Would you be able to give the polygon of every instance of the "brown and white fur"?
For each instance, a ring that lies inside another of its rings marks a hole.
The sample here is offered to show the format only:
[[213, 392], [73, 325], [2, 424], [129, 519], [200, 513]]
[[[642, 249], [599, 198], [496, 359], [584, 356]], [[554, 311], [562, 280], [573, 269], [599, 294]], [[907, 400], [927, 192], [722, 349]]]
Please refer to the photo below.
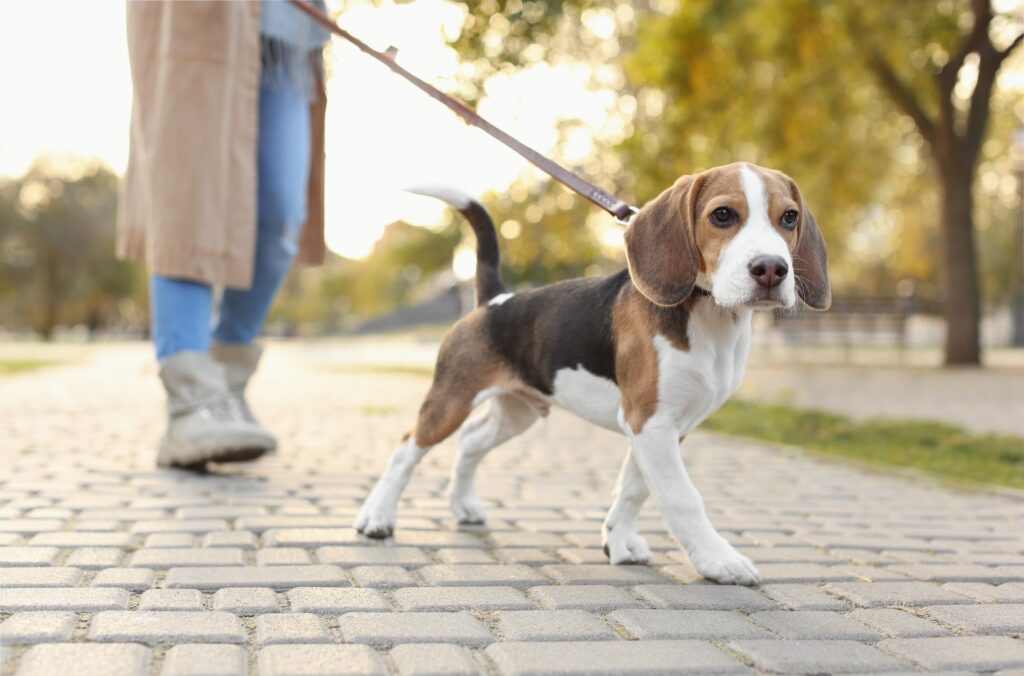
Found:
[[[417, 462], [434, 446], [459, 429], [460, 454], [450, 483], [450, 503], [459, 523], [481, 523], [486, 515], [473, 485], [477, 465], [492, 448], [523, 432], [555, 404], [592, 423], [625, 434], [629, 447], [603, 528], [605, 547], [612, 564], [646, 563], [652, 554], [637, 530], [638, 514], [651, 493], [672, 535], [681, 543], [698, 573], [721, 583], [755, 584], [759, 572], [716, 531], [706, 515], [702, 499], [688, 475], [678, 446], [683, 438], [735, 392], [743, 380], [754, 308], [792, 308], [798, 297], [811, 308], [827, 309], [831, 301], [826, 244], [795, 183], [784, 174], [742, 162], [684, 177], [639, 211], [625, 235], [628, 270], [603, 277], [570, 280], [515, 294], [507, 293], [501, 282], [493, 223], [478, 202], [444, 189], [420, 190], [452, 203], [471, 221], [478, 240], [477, 308], [454, 325], [440, 347], [433, 383], [422, 405], [414, 431], [405, 436], [356, 519], [356, 529], [371, 537], [389, 537], [394, 530], [398, 500]], [[472, 410], [487, 400], [486, 411], [470, 419]]]

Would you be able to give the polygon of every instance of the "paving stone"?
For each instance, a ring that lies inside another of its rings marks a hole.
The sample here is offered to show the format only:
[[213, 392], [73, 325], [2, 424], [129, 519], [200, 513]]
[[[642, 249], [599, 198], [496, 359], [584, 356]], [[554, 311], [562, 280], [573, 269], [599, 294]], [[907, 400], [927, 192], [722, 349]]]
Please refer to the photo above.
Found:
[[108, 568], [98, 572], [92, 582], [92, 587], [115, 587], [132, 591], [141, 591], [153, 587], [157, 577], [153, 570], [140, 568]]
[[630, 635], [640, 640], [693, 639], [723, 640], [749, 638], [766, 638], [772, 636], [770, 632], [752, 623], [742, 615], [727, 611], [689, 610], [666, 610], [637, 609], [633, 610], [619, 610], [609, 614], [607, 618], [622, 625]]
[[435, 548], [468, 547], [483, 548], [485, 544], [484, 540], [467, 532], [456, 532], [433, 530], [419, 531], [411, 530], [399, 531], [395, 538], [396, 544], [400, 546], [413, 546]]
[[544, 608], [555, 610], [577, 609], [584, 610], [600, 610], [638, 608], [645, 608], [643, 604], [624, 590], [608, 585], [563, 585], [559, 586], [542, 586], [534, 587], [529, 590], [530, 595], [537, 599]]
[[806, 584], [768, 584], [760, 587], [760, 591], [772, 599], [793, 610], [843, 611], [847, 609], [847, 604], [815, 586]]
[[325, 614], [336, 614], [360, 611], [387, 611], [391, 609], [384, 596], [378, 591], [370, 589], [324, 587], [301, 587], [293, 589], [288, 592], [289, 603], [292, 611]]
[[704, 610], [738, 610], [751, 611], [777, 608], [777, 604], [756, 590], [743, 587], [702, 584], [685, 586], [675, 585], [643, 585], [636, 587], [634, 591], [642, 599], [660, 608], [670, 608]]
[[571, 564], [598, 564], [607, 565], [609, 561], [607, 556], [602, 549], [594, 548], [587, 549], [583, 548], [560, 548], [556, 550], [562, 561], [556, 562], [557, 563], [565, 562]]
[[96, 644], [74, 643], [72, 644], [52, 644], [36, 645], [29, 649], [21, 659], [17, 676], [53, 676], [59, 674], [75, 674], [75, 676], [137, 676], [148, 673], [148, 667], [151, 657], [150, 649], [138, 644]]
[[168, 548], [152, 549], [142, 549], [132, 554], [128, 566], [161, 569], [176, 567], [203, 566], [238, 566], [244, 563], [243, 552], [240, 548], [226, 548], [200, 549]]
[[101, 532], [54, 532], [52, 533], [43, 533], [33, 536], [27, 543], [31, 546], [53, 546], [65, 548], [88, 547], [127, 547], [132, 545], [135, 539], [131, 534], [116, 532], [109, 533]]
[[541, 567], [541, 571], [560, 584], [595, 584], [618, 585], [655, 584], [665, 582], [665, 578], [654, 570], [644, 566], [614, 566], [606, 564], [594, 565], [555, 564]]
[[0, 588], [6, 589], [24, 587], [76, 587], [81, 581], [84, 574], [81, 569], [68, 567], [9, 567], [0, 569]]
[[505, 563], [535, 565], [542, 565], [550, 563], [558, 563], [560, 559], [543, 550], [535, 548], [509, 548], [497, 550], [495, 554], [498, 559]]
[[142, 593], [139, 600], [138, 610], [167, 611], [199, 611], [205, 609], [203, 594], [197, 590], [177, 589], [149, 589]]
[[885, 581], [904, 581], [909, 579], [906, 575], [896, 572], [891, 568], [868, 565], [837, 565], [835, 569], [851, 578], [866, 582]]
[[256, 643], [261, 645], [280, 644], [316, 643], [331, 643], [331, 637], [327, 627], [318, 615], [294, 612], [290, 613], [267, 614], [256, 617]]
[[63, 529], [66, 523], [62, 520], [48, 519], [8, 519], [4, 520], [0, 520], [0, 531], [5, 532], [24, 534], [35, 534], [52, 531], [59, 531]]
[[941, 605], [925, 607], [924, 611], [928, 616], [945, 624], [975, 634], [1009, 634], [1024, 633], [1024, 604], [993, 604], [989, 605]]
[[497, 565], [456, 565], [439, 564], [422, 567], [417, 571], [427, 584], [438, 586], [486, 586], [490, 585], [505, 586], [523, 586], [549, 582], [550, 581], [528, 566], [511, 564]]
[[757, 565], [762, 582], [767, 584], [780, 583], [815, 583], [850, 580], [853, 576], [843, 572], [840, 567], [830, 567], [815, 563], [765, 563]]
[[394, 588], [414, 585], [418, 583], [418, 579], [403, 568], [395, 566], [360, 566], [348, 570], [354, 582], [355, 586], [375, 588]]
[[1010, 582], [1019, 579], [1018, 575], [1001, 571], [1000, 567], [995, 568], [973, 564], [912, 564], [892, 566], [890, 569], [916, 579], [939, 582], [950, 582], [954, 581], [967, 582], [984, 582], [995, 584]]
[[144, 520], [135, 522], [131, 527], [130, 532], [142, 535], [171, 532], [176, 533], [187, 533], [200, 534], [214, 531], [229, 530], [227, 521], [216, 519], [181, 520], [175, 519], [166, 519], [164, 520]]
[[498, 631], [504, 640], [519, 641], [619, 640], [619, 637], [611, 627], [602, 621], [599, 616], [580, 610], [523, 610], [519, 611], [503, 611], [496, 613]]
[[862, 673], [902, 671], [906, 668], [900, 661], [870, 646], [850, 640], [770, 640], [757, 639], [732, 641], [728, 644], [729, 648], [749, 659], [759, 670], [799, 674], [844, 673]]
[[312, 565], [306, 566], [227, 567], [203, 567], [171, 568], [166, 575], [165, 584], [166, 588], [194, 588], [204, 590], [214, 590], [227, 587], [252, 587], [257, 586], [284, 589], [305, 586], [346, 586], [350, 584], [343, 571], [336, 566]]
[[183, 644], [170, 647], [165, 656], [161, 676], [245, 676], [248, 670], [245, 650], [239, 646], [222, 644]]
[[190, 548], [194, 546], [195, 542], [195, 536], [189, 533], [158, 533], [149, 535], [145, 538], [144, 545], [147, 548]]
[[114, 548], [87, 547], [75, 549], [68, 557], [65, 562], [66, 565], [86, 570], [98, 570], [106, 568], [119, 566], [123, 561], [125, 554], [120, 548]]
[[71, 612], [57, 611], [47, 612], [24, 612], [16, 613], [0, 623], [0, 644], [17, 645], [67, 641], [76, 627], [78, 620], [77, 614]]
[[566, 546], [566, 541], [561, 537], [551, 533], [544, 533], [514, 531], [510, 532], [499, 532], [490, 534], [490, 538], [496, 547], [527, 547], [534, 548], [539, 547], [556, 548]]
[[255, 615], [265, 613], [277, 612], [281, 609], [278, 599], [273, 589], [257, 587], [223, 588], [213, 594], [212, 609], [243, 615]]
[[985, 583], [961, 582], [954, 582], [941, 585], [945, 589], [963, 595], [980, 602], [987, 603], [997, 602], [1002, 603], [1019, 603], [1024, 602], [1024, 585], [1006, 584], [997, 586]]
[[228, 643], [244, 643], [247, 638], [245, 630], [238, 618], [230, 613], [213, 611], [207, 612], [121, 611], [104, 611], [95, 615], [90, 622], [88, 640], [103, 642], [136, 642], [153, 644], [183, 642]]
[[348, 613], [339, 617], [339, 627], [345, 642], [384, 645], [404, 643], [429, 643], [448, 642], [466, 645], [483, 645], [491, 642], [493, 638], [486, 626], [467, 612], [436, 613], [432, 612], [416, 613]]
[[175, 512], [175, 517], [182, 519], [222, 518], [231, 519], [248, 516], [257, 516], [266, 514], [266, 508], [255, 505], [200, 505], [202, 506], [180, 507]]
[[869, 583], [854, 583], [833, 583], [826, 585], [825, 589], [839, 597], [846, 599], [858, 606], [865, 607], [908, 606], [921, 606], [941, 604], [970, 604], [972, 600], [928, 582], [877, 582]]
[[465, 647], [447, 644], [408, 644], [395, 646], [389, 653], [401, 676], [467, 676], [483, 673], [470, 652]]
[[876, 632], [838, 612], [822, 611], [764, 611], [751, 614], [750, 619], [782, 638], [791, 639], [831, 639], [870, 642], [881, 640], [884, 636]]
[[128, 609], [131, 596], [128, 591], [120, 589], [82, 588], [18, 588], [4, 590], [0, 595], [0, 611], [5, 612], [54, 610], [66, 610], [86, 612], [105, 610]]
[[541, 674], [561, 674], [615, 676], [621, 674], [689, 674], [743, 673], [748, 671], [742, 663], [708, 643], [699, 641], [578, 641], [574, 642], [539, 642], [527, 643], [507, 642], [490, 645], [486, 650], [487, 655], [493, 660], [501, 674], [508, 676], [523, 676]]
[[849, 617], [891, 637], [900, 638], [913, 638], [946, 636], [951, 633], [936, 623], [916, 616], [902, 609], [875, 608], [871, 609], [858, 609], [848, 614]]
[[252, 549], [256, 547], [257, 541], [256, 535], [248, 531], [239, 530], [237, 531], [220, 531], [210, 532], [205, 535], [202, 540], [202, 546], [205, 548], [219, 548], [223, 547], [227, 548]]
[[352, 546], [350, 547], [321, 547], [316, 551], [317, 560], [325, 564], [333, 564], [346, 567], [351, 567], [365, 565], [388, 565], [408, 567], [416, 567], [433, 563], [432, 559], [417, 547], [372, 547]]
[[300, 548], [265, 548], [257, 551], [257, 557], [256, 562], [258, 566], [295, 565], [307, 565], [311, 563], [310, 556], [308, 552]]
[[258, 667], [260, 676], [386, 676], [388, 671], [378, 653], [366, 645], [275, 645], [260, 649], [258, 656]]
[[0, 567], [16, 567], [49, 566], [54, 565], [60, 554], [60, 548], [54, 547], [5, 546], [0, 548]]
[[357, 533], [354, 529], [348, 528], [282, 528], [280, 529], [270, 529], [262, 534], [262, 539], [265, 546], [277, 546], [318, 547], [334, 545], [364, 545], [369, 541]]
[[399, 609], [409, 611], [439, 611], [472, 610], [477, 611], [535, 609], [536, 607], [522, 592], [510, 587], [445, 587], [441, 588], [417, 587], [397, 589], [391, 593]]
[[495, 558], [485, 551], [471, 548], [442, 548], [436, 551], [437, 558], [443, 563], [450, 564], [492, 564], [496, 563]]
[[964, 637], [955, 636], [951, 637], [892, 639], [879, 643], [878, 647], [888, 652], [916, 663], [931, 671], [946, 670], [990, 671], [1002, 669], [1019, 669], [1024, 666], [1024, 643], [1007, 637], [975, 636]]
[[[753, 561], [758, 568], [767, 563], [837, 563], [837, 559], [818, 549], [807, 547], [740, 547], [739, 551]], [[680, 552], [677, 556], [686, 556]], [[675, 559], [674, 552], [670, 557]]]

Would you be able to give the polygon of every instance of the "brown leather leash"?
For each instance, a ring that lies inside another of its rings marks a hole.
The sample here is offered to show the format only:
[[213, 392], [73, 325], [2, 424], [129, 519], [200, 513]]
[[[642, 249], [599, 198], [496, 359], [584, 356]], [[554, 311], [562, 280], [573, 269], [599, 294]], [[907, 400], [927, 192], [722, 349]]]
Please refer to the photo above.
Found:
[[469, 124], [481, 129], [513, 150], [556, 180], [595, 204], [615, 217], [616, 222], [626, 226], [638, 209], [592, 184], [521, 142], [483, 118], [468, 106], [419, 78], [396, 63], [392, 58], [372, 48], [343, 29], [318, 9], [305, 0], [288, 0], [296, 7], [307, 14], [315, 21], [329, 31], [351, 43], [361, 51], [385, 65], [390, 69], [453, 111]]

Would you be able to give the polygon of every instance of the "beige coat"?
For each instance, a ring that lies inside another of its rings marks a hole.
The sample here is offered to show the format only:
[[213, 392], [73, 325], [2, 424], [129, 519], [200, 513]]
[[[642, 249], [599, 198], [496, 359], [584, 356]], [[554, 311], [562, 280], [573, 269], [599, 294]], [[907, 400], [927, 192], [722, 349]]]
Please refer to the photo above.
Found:
[[[169, 2], [127, 2], [127, 32], [133, 90], [129, 159], [118, 211], [118, 256], [147, 262], [150, 273], [245, 289], [250, 287], [254, 264], [256, 232], [258, 105], [261, 59], [259, 2]], [[318, 94], [311, 106], [311, 162], [308, 192], [308, 217], [300, 238], [299, 261], [316, 264], [323, 261], [324, 131], [325, 100], [322, 79], [318, 77]]]

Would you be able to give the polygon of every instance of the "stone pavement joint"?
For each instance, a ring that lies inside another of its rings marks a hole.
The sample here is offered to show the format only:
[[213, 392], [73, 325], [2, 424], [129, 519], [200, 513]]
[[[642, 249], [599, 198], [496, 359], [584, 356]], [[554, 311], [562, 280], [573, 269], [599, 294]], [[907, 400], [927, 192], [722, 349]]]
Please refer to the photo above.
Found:
[[461, 529], [451, 514], [446, 493], [457, 444], [454, 437], [433, 449], [416, 470], [400, 503], [396, 537], [381, 542], [358, 535], [351, 525], [401, 434], [410, 427], [429, 381], [416, 376], [329, 368], [346, 348], [329, 342], [272, 346], [250, 392], [255, 411], [281, 441], [277, 454], [255, 462], [211, 467], [206, 474], [155, 468], [155, 438], [163, 426], [164, 402], [147, 346], [95, 347], [81, 363], [0, 379], [0, 463], [0, 671], [15, 675], [280, 676], [300, 674], [491, 674], [867, 673], [920, 671], [1023, 672], [1024, 653], [1024, 502], [1019, 494], [948, 489], [934, 482], [859, 468], [757, 443], [694, 432], [681, 449], [713, 524], [763, 571], [760, 587], [716, 586], [700, 579], [648, 500], [637, 526], [654, 553], [650, 566], [611, 567], [602, 550], [601, 527], [624, 453], [623, 438], [558, 412], [483, 460], [476, 484], [490, 521]]

